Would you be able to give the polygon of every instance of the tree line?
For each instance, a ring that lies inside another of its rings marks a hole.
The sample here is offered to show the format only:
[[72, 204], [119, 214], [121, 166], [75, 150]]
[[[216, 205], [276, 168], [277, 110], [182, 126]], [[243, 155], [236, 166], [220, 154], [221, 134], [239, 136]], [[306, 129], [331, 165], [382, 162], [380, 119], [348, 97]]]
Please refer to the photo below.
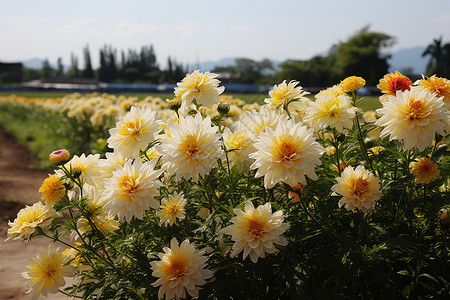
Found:
[[[388, 61], [390, 57], [388, 49], [395, 43], [395, 39], [387, 34], [373, 31], [367, 26], [359, 30], [345, 41], [341, 41], [333, 45], [325, 55], [318, 55], [306, 60], [289, 59], [277, 65], [269, 59], [263, 59], [259, 61], [247, 58], [237, 58], [232, 66], [217, 67], [211, 71], [220, 74], [220, 80], [225, 83], [272, 84], [284, 80], [297, 80], [305, 87], [324, 86], [330, 86], [348, 76], [355, 75], [365, 78], [368, 85], [374, 86], [388, 72], [389, 66]], [[132, 49], [119, 52], [110, 45], [104, 45], [99, 52], [100, 67], [96, 70], [92, 68], [90, 52], [88, 46], [83, 47], [83, 68], [79, 67], [78, 57], [72, 53], [70, 70], [65, 73], [61, 58], [58, 59], [57, 68], [52, 68], [46, 58], [40, 74], [41, 77], [72, 77], [95, 78], [103, 82], [150, 83], [175, 83], [179, 81], [189, 72], [194, 69], [188, 65], [184, 66], [173, 58], [168, 57], [166, 69], [162, 69], [158, 64], [153, 46], [143, 46], [139, 51]], [[438, 76], [450, 78], [450, 43], [443, 44], [442, 37], [434, 40], [426, 49], [422, 55], [430, 58], [425, 75], [430, 76], [434, 74]], [[406, 69], [400, 71], [414, 80], [420, 76]]]

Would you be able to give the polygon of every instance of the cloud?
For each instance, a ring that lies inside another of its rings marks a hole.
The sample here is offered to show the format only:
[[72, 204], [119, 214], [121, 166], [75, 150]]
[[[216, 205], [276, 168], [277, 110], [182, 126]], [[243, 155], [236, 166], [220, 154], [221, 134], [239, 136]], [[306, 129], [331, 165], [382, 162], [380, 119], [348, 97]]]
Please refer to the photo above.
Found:
[[450, 13], [445, 13], [447, 14], [443, 14], [438, 17], [439, 22], [442, 23], [449, 23], [450, 21]]

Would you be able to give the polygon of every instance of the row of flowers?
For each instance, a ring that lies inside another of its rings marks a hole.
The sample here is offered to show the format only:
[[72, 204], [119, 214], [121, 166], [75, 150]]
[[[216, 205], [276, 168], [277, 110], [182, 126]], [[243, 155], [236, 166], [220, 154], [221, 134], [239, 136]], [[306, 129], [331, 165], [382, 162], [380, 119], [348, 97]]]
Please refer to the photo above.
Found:
[[[197, 298], [276, 298], [291, 297], [322, 298], [326, 296], [356, 297], [448, 295], [448, 277], [443, 267], [448, 266], [450, 187], [450, 163], [447, 141], [449, 130], [450, 80], [434, 76], [413, 82], [398, 72], [386, 75], [380, 82], [382, 109], [363, 113], [358, 110], [358, 90], [366, 84], [363, 78], [352, 76], [316, 95], [312, 102], [297, 81], [283, 82], [274, 86], [262, 107], [231, 104], [220, 97], [223, 90], [214, 73], [194, 71], [177, 84], [173, 99], [154, 107], [151, 101], [137, 104], [120, 116], [105, 141], [111, 150], [102, 157], [98, 154], [70, 155], [66, 149], [50, 153], [50, 161], [58, 167], [43, 183], [40, 192], [45, 203], [39, 202], [20, 211], [8, 230], [8, 239], [29, 239], [42, 234], [68, 248], [64, 251], [50, 247], [47, 253], [38, 255], [23, 274], [33, 298], [57, 292], [93, 299]], [[64, 277], [76, 276], [75, 284], [63, 290]]]

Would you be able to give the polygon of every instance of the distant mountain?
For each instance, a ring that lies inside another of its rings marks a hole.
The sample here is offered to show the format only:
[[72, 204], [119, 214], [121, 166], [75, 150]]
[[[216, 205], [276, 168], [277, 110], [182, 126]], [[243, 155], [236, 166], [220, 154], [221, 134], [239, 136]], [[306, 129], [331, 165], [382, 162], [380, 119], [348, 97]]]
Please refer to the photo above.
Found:
[[34, 69], [41, 69], [43, 64], [44, 60], [39, 58], [33, 58], [23, 61], [22, 62], [23, 66], [27, 68]]
[[425, 73], [426, 66], [430, 58], [427, 56], [422, 58], [422, 53], [425, 51], [426, 47], [419, 46], [419, 47], [410, 48], [397, 50], [398, 51], [393, 52], [391, 57], [388, 61], [389, 65], [390, 65], [389, 72], [397, 71], [401, 72], [409, 68], [412, 68], [413, 73], [418, 74]]
[[201, 62], [196, 66], [194, 66], [194, 68], [198, 68], [201, 72], [211, 71], [216, 67], [223, 67], [235, 65], [236, 61], [236, 58], [222, 58], [222, 59], [215, 61], [207, 61]]

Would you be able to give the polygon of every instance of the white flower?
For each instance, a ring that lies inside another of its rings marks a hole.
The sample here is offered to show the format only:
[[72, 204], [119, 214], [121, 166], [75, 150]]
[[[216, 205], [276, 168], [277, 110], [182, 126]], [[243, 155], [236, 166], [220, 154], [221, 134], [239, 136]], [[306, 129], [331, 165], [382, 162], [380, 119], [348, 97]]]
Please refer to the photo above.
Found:
[[244, 117], [242, 121], [255, 135], [260, 135], [261, 133], [266, 131], [266, 128], [270, 128], [275, 129], [279, 122], [287, 120], [288, 118], [286, 114], [281, 114], [274, 110], [270, 110], [265, 106], [258, 112], [254, 112], [256, 111], [250, 112], [246, 111]]
[[165, 167], [170, 175], [176, 173], [176, 180], [183, 178], [188, 179], [192, 178], [196, 183], [201, 175], [209, 174], [210, 168], [218, 166], [217, 159], [222, 157], [223, 153], [221, 149], [221, 145], [217, 131], [217, 126], [211, 126], [211, 120], [208, 116], [203, 120], [199, 112], [195, 117], [189, 116], [185, 118], [180, 116], [179, 124], [169, 124], [168, 129], [169, 135], [161, 135], [161, 145], [154, 146], [163, 156], [165, 163]]
[[[86, 156], [83, 152], [80, 156], [74, 155], [70, 161], [64, 165], [67, 170], [73, 175], [76, 174], [81, 174], [79, 175], [83, 182], [93, 185], [95, 185], [98, 176], [100, 176], [100, 154], [90, 154]], [[60, 170], [55, 171], [56, 175], [61, 177], [65, 174]]]
[[109, 147], [129, 158], [139, 158], [139, 150], [145, 150], [149, 143], [155, 140], [155, 136], [161, 129], [162, 122], [156, 119], [156, 112], [152, 111], [149, 107], [145, 107], [141, 108], [131, 107], [131, 110], [124, 116], [119, 118], [119, 120], [116, 124], [116, 127], [109, 130], [110, 136], [107, 141]]
[[184, 197], [182, 193], [179, 194], [175, 192], [174, 195], [169, 195], [167, 200], [165, 197], [161, 202], [160, 209], [156, 214], [160, 219], [160, 225], [165, 225], [163, 226], [171, 225], [175, 224], [177, 219], [182, 220], [185, 218], [185, 210], [184, 208], [187, 203], [187, 201]]
[[158, 188], [163, 185], [157, 178], [162, 174], [163, 170], [153, 170], [157, 161], [154, 160], [143, 163], [138, 159], [133, 162], [128, 160], [123, 167], [118, 165], [116, 171], [114, 171], [111, 178], [105, 178], [105, 190], [101, 196], [101, 202], [104, 206], [104, 209], [108, 210], [110, 215], [116, 215], [121, 219], [125, 218], [126, 221], [130, 221], [134, 215], [137, 218], [142, 219], [145, 211], [151, 208], [158, 209], [159, 203], [153, 198], [159, 194]]
[[292, 186], [296, 186], [299, 182], [304, 185], [306, 185], [305, 175], [315, 180], [317, 176], [314, 169], [316, 165], [321, 165], [320, 158], [325, 150], [320, 144], [316, 142], [313, 136], [313, 131], [291, 120], [279, 123], [275, 130], [269, 128], [256, 139], [255, 147], [258, 151], [249, 155], [256, 161], [251, 165], [251, 169], [257, 169], [256, 177], [264, 176], [264, 186], [267, 188], [273, 188], [278, 182], [282, 181]]
[[256, 209], [250, 201], [246, 203], [244, 212], [240, 209], [234, 209], [236, 216], [231, 219], [232, 225], [224, 228], [224, 232], [232, 236], [232, 240], [235, 242], [232, 248], [231, 256], [233, 257], [244, 251], [243, 256], [243, 260], [249, 255], [253, 263], [256, 263], [259, 257], [264, 258], [266, 253], [275, 253], [275, 244], [283, 246], [287, 245], [287, 240], [281, 236], [289, 226], [287, 223], [283, 223], [284, 219], [282, 211], [272, 212], [271, 204], [259, 205]]
[[297, 86], [299, 82], [292, 80], [287, 85], [285, 79], [280, 85], [274, 85], [273, 89], [269, 93], [270, 98], [266, 98], [264, 101], [270, 109], [274, 109], [283, 113], [286, 108], [290, 113], [297, 110], [303, 111], [306, 107], [303, 102], [309, 100], [304, 96], [310, 94], [310, 93], [303, 90], [301, 86]]
[[379, 137], [383, 138], [390, 135], [390, 140], [403, 140], [405, 150], [415, 147], [422, 151], [427, 147], [431, 146], [436, 134], [445, 135], [444, 128], [445, 125], [444, 120], [446, 116], [444, 108], [443, 98], [437, 98], [435, 94], [431, 94], [428, 90], [424, 89], [411, 88], [411, 90], [397, 91], [396, 96], [389, 96], [388, 101], [383, 103], [383, 108], [376, 110], [377, 114], [381, 116], [375, 124], [384, 127]]
[[232, 164], [236, 166], [239, 172], [247, 174], [251, 165], [253, 161], [249, 156], [249, 154], [256, 151], [254, 145], [254, 141], [255, 135], [246, 128], [242, 122], [237, 122], [236, 130], [233, 133], [229, 128], [225, 128], [223, 134], [224, 143], [228, 152], [227, 154], [229, 159]]

